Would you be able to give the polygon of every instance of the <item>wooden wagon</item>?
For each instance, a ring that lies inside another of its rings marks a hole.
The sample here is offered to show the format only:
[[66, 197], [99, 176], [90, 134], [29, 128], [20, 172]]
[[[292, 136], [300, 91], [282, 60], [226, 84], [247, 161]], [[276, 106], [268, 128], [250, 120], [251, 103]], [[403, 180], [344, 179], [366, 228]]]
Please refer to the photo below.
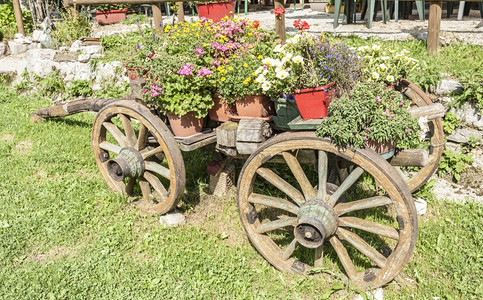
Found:
[[[424, 92], [408, 81], [402, 80], [400, 91], [412, 101], [412, 113], [415, 117], [424, 115], [429, 119], [428, 150], [411, 149], [393, 153], [379, 154], [370, 149], [339, 148], [329, 139], [316, 137], [313, 130], [281, 130], [268, 123], [258, 120], [247, 120], [240, 124], [222, 125], [189, 138], [176, 138], [165, 123], [165, 116], [151, 109], [134, 97], [123, 99], [81, 99], [41, 109], [31, 115], [33, 119], [60, 117], [86, 111], [98, 112], [93, 124], [91, 141], [94, 157], [102, 176], [113, 191], [128, 195], [143, 211], [162, 214], [175, 208], [184, 190], [186, 168], [182, 152], [214, 145], [221, 159], [242, 158], [246, 160], [238, 176], [237, 189], [237, 201], [240, 220], [253, 246], [277, 269], [297, 273], [315, 273], [332, 268], [340, 271], [340, 278], [348, 279], [352, 285], [362, 289], [379, 287], [395, 278], [410, 260], [416, 241], [418, 221], [414, 203], [411, 194], [424, 184], [437, 169], [443, 149], [444, 139], [441, 120], [444, 110], [433, 104]], [[411, 171], [403, 176], [399, 166], [411, 167]]]

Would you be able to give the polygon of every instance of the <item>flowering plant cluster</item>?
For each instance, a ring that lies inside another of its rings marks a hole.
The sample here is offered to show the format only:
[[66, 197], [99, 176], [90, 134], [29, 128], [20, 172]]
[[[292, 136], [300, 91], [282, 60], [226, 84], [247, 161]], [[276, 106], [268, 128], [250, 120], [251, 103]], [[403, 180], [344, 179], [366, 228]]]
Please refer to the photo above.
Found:
[[305, 33], [297, 34], [287, 41], [285, 45], [278, 45], [273, 49], [274, 55], [262, 60], [263, 65], [255, 72], [257, 76], [256, 80], [263, 92], [272, 97], [277, 97], [283, 94], [288, 94], [298, 90], [323, 86], [333, 81], [339, 88], [344, 90], [352, 88], [354, 82], [358, 81], [360, 77], [360, 66], [359, 61], [354, 51], [343, 45], [338, 44], [334, 45], [327, 43], [323, 37], [318, 37]]
[[281, 18], [285, 13], [286, 12], [284, 8], [282, 7], [278, 7], [272, 10], [274, 13], [276, 17], [277, 18]]
[[345, 94], [330, 103], [329, 110], [329, 116], [323, 119], [316, 132], [319, 136], [332, 138], [336, 144], [341, 146], [350, 145], [357, 148], [363, 148], [371, 141], [383, 143], [388, 142], [408, 145], [412, 145], [419, 142], [418, 132], [419, 128], [418, 121], [414, 118], [412, 118], [408, 110], [409, 100], [403, 98], [401, 93], [381, 82], [368, 81], [370, 82], [360, 82], [354, 88], [352, 94]]
[[131, 4], [126, 3], [123, 3], [119, 4], [100, 4], [95, 6], [95, 7], [97, 10], [98, 11], [105, 11], [116, 10], [120, 10], [131, 7]]

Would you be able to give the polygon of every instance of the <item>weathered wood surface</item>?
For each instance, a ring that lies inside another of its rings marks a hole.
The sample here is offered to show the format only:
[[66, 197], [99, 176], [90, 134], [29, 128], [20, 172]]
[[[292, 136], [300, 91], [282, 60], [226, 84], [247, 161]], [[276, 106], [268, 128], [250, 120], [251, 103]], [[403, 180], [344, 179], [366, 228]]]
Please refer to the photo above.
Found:
[[143, 98], [143, 94], [142, 92], [144, 88], [145, 84], [145, 80], [141, 78], [138, 78], [130, 80], [130, 85], [132, 93], [132, 96], [137, 99], [141, 99]]
[[429, 164], [429, 154], [427, 150], [421, 149], [405, 149], [396, 153], [390, 160], [390, 164], [394, 166], [408, 166], [423, 167]]
[[175, 137], [176, 141], [179, 143], [180, 147], [181, 150], [186, 152], [195, 150], [206, 146], [211, 144], [216, 143], [217, 138], [216, 136], [216, 132], [212, 131], [213, 130], [209, 130], [204, 132], [200, 133], [188, 138], [183, 138]]
[[430, 54], [435, 55], [437, 52], [439, 43], [440, 27], [442, 11], [442, 1], [430, 1], [428, 32], [427, 45], [427, 49]]
[[217, 144], [224, 147], [231, 147], [236, 148], [236, 140], [238, 125], [238, 123], [234, 122], [226, 122], [216, 128]]
[[411, 115], [415, 118], [425, 117], [429, 120], [435, 120], [433, 119], [444, 117], [446, 110], [444, 106], [440, 103], [436, 103], [434, 104], [418, 107], [412, 107], [410, 110]]
[[270, 125], [266, 122], [262, 120], [256, 119], [250, 120], [246, 119], [242, 119], [239, 123], [237, 128], [236, 137], [236, 141], [241, 142], [254, 142], [259, 143], [264, 141], [271, 136], [272, 132]]
[[43, 119], [52, 118], [62, 117], [82, 112], [93, 111], [98, 111], [104, 107], [116, 101], [120, 101], [118, 99], [88, 98], [80, 98], [72, 101], [61, 103], [56, 104], [52, 106], [42, 108], [31, 114], [30, 119], [33, 122], [38, 122]]
[[23, 35], [25, 35], [24, 25], [23, 22], [21, 9], [19, 0], [13, 0], [12, 5], [13, 3], [14, 13], [17, 25], [17, 31]]

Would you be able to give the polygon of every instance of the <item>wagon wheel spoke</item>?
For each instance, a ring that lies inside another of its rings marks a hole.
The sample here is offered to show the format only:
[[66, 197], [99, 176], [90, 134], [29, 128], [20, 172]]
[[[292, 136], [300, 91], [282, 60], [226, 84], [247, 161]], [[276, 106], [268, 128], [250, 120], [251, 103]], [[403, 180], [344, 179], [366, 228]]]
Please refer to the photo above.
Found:
[[142, 201], [141, 201], [143, 205], [147, 205], [150, 201], [151, 195], [151, 189], [149, 184], [144, 178], [140, 178], [139, 181], [139, 183], [142, 195]]
[[151, 161], [145, 161], [145, 169], [156, 173], [160, 175], [165, 178], [170, 179], [171, 174], [169, 169], [155, 162]]
[[163, 148], [160, 146], [159, 146], [155, 148], [147, 151], [146, 152], [142, 152], [141, 154], [143, 158], [143, 159], [147, 159], [156, 154], [163, 152]]
[[353, 280], [357, 277], [357, 271], [346, 249], [342, 243], [336, 236], [332, 236], [329, 240], [330, 243], [336, 252], [341, 263], [348, 277]]
[[163, 200], [168, 196], [168, 192], [159, 179], [159, 178], [149, 172], [145, 171], [143, 175], [143, 176], [151, 186], [160, 198]]
[[314, 258], [314, 267], [322, 267], [323, 261], [323, 245], [321, 245], [321, 246], [315, 249]]
[[136, 178], [132, 177], [130, 177], [126, 185], [125, 191], [127, 195], [131, 196], [133, 192], [136, 181]]
[[348, 227], [354, 228], [362, 230], [382, 236], [397, 240], [399, 239], [399, 235], [397, 230], [391, 227], [374, 222], [354, 217], [340, 217], [339, 220], [339, 226]]
[[[146, 147], [147, 143], [148, 130], [146, 126], [142, 123], [141, 122], [138, 134], [137, 143], [137, 149], [140, 150], [144, 149]], [[147, 158], [143, 156], [143, 160]]]
[[328, 168], [328, 164], [327, 155], [325, 151], [318, 151], [318, 189], [316, 199], [320, 201], [325, 201], [325, 199], [327, 195], [327, 184]]
[[316, 196], [315, 191], [303, 170], [300, 164], [295, 156], [287, 152], [283, 152], [282, 155], [293, 174], [297, 180], [302, 190], [306, 200], [315, 200]]
[[327, 203], [328, 206], [333, 207], [341, 196], [355, 183], [364, 172], [365, 171], [361, 167], [357, 167], [351, 172], [347, 178], [343, 181], [339, 187], [330, 197]]
[[296, 238], [295, 240], [294, 238], [291, 243], [286, 247], [282, 254], [282, 259], [285, 260], [289, 259], [292, 254], [294, 253], [297, 242]]
[[305, 201], [304, 197], [299, 191], [290, 184], [268, 168], [259, 168], [256, 172], [263, 178], [279, 189], [287, 195], [299, 205], [302, 205]]
[[99, 144], [99, 146], [100, 148], [107, 151], [112, 152], [118, 155], [122, 148], [117, 145], [115, 145], [106, 141], [104, 141]]
[[339, 227], [337, 234], [339, 238], [348, 242], [366, 256], [378, 266], [383, 269], [386, 266], [387, 260], [384, 256], [366, 242], [356, 234], [352, 232]]
[[353, 201], [346, 203], [338, 203], [334, 208], [335, 212], [340, 216], [345, 214], [349, 212], [365, 209], [378, 207], [380, 206], [392, 204], [392, 200], [386, 196], [375, 196], [377, 197], [372, 197], [364, 199]]
[[103, 125], [110, 133], [119, 144], [122, 147], [128, 147], [129, 145], [129, 143], [126, 137], [120, 130], [116, 125], [108, 121], [104, 122], [103, 121]]
[[128, 142], [130, 147], [135, 147], [137, 143], [137, 140], [135, 132], [131, 122], [131, 119], [127, 116], [123, 114], [119, 114], [125, 134], [126, 138]]
[[299, 210], [299, 207], [286, 200], [280, 198], [254, 193], [252, 193], [248, 199], [248, 202], [255, 204], [265, 205], [266, 206], [270, 207], [277, 208], [290, 212], [294, 214], [297, 214]]
[[285, 218], [281, 218], [277, 220], [261, 224], [257, 229], [258, 234], [259, 233], [263, 233], [271, 231], [282, 228], [288, 226], [293, 226], [297, 224], [297, 218], [293, 217], [287, 217]]

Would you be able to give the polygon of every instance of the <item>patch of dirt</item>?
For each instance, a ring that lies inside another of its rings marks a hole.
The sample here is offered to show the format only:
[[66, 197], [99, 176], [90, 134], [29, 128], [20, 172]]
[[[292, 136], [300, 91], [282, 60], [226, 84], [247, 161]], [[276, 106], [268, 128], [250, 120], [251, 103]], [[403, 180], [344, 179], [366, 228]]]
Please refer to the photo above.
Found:
[[200, 202], [195, 206], [193, 210], [186, 214], [186, 218], [187, 224], [202, 227], [227, 243], [231, 245], [237, 245], [248, 242], [245, 232], [239, 220], [238, 211], [236, 201], [236, 192], [233, 186], [224, 197], [219, 197], [212, 195], [204, 195], [200, 196]]
[[18, 153], [19, 154], [24, 155], [22, 154], [27, 154], [30, 150], [33, 144], [29, 141], [21, 141], [15, 144], [15, 148]]
[[465, 203], [468, 201], [474, 201], [479, 203], [483, 203], [483, 196], [479, 195], [476, 190], [470, 187], [465, 186], [451, 182], [445, 180], [437, 177], [434, 186], [433, 192], [438, 198], [453, 201], [460, 203]]
[[14, 136], [15, 135], [10, 134], [6, 134], [1, 137], [0, 138], [1, 141], [9, 141], [13, 140]]
[[41, 263], [44, 263], [48, 261], [55, 260], [67, 255], [71, 255], [75, 253], [74, 252], [72, 248], [66, 247], [62, 247], [54, 246], [54, 247], [50, 249], [47, 253], [39, 254], [32, 254], [28, 256], [26, 260], [29, 261], [33, 261]]

